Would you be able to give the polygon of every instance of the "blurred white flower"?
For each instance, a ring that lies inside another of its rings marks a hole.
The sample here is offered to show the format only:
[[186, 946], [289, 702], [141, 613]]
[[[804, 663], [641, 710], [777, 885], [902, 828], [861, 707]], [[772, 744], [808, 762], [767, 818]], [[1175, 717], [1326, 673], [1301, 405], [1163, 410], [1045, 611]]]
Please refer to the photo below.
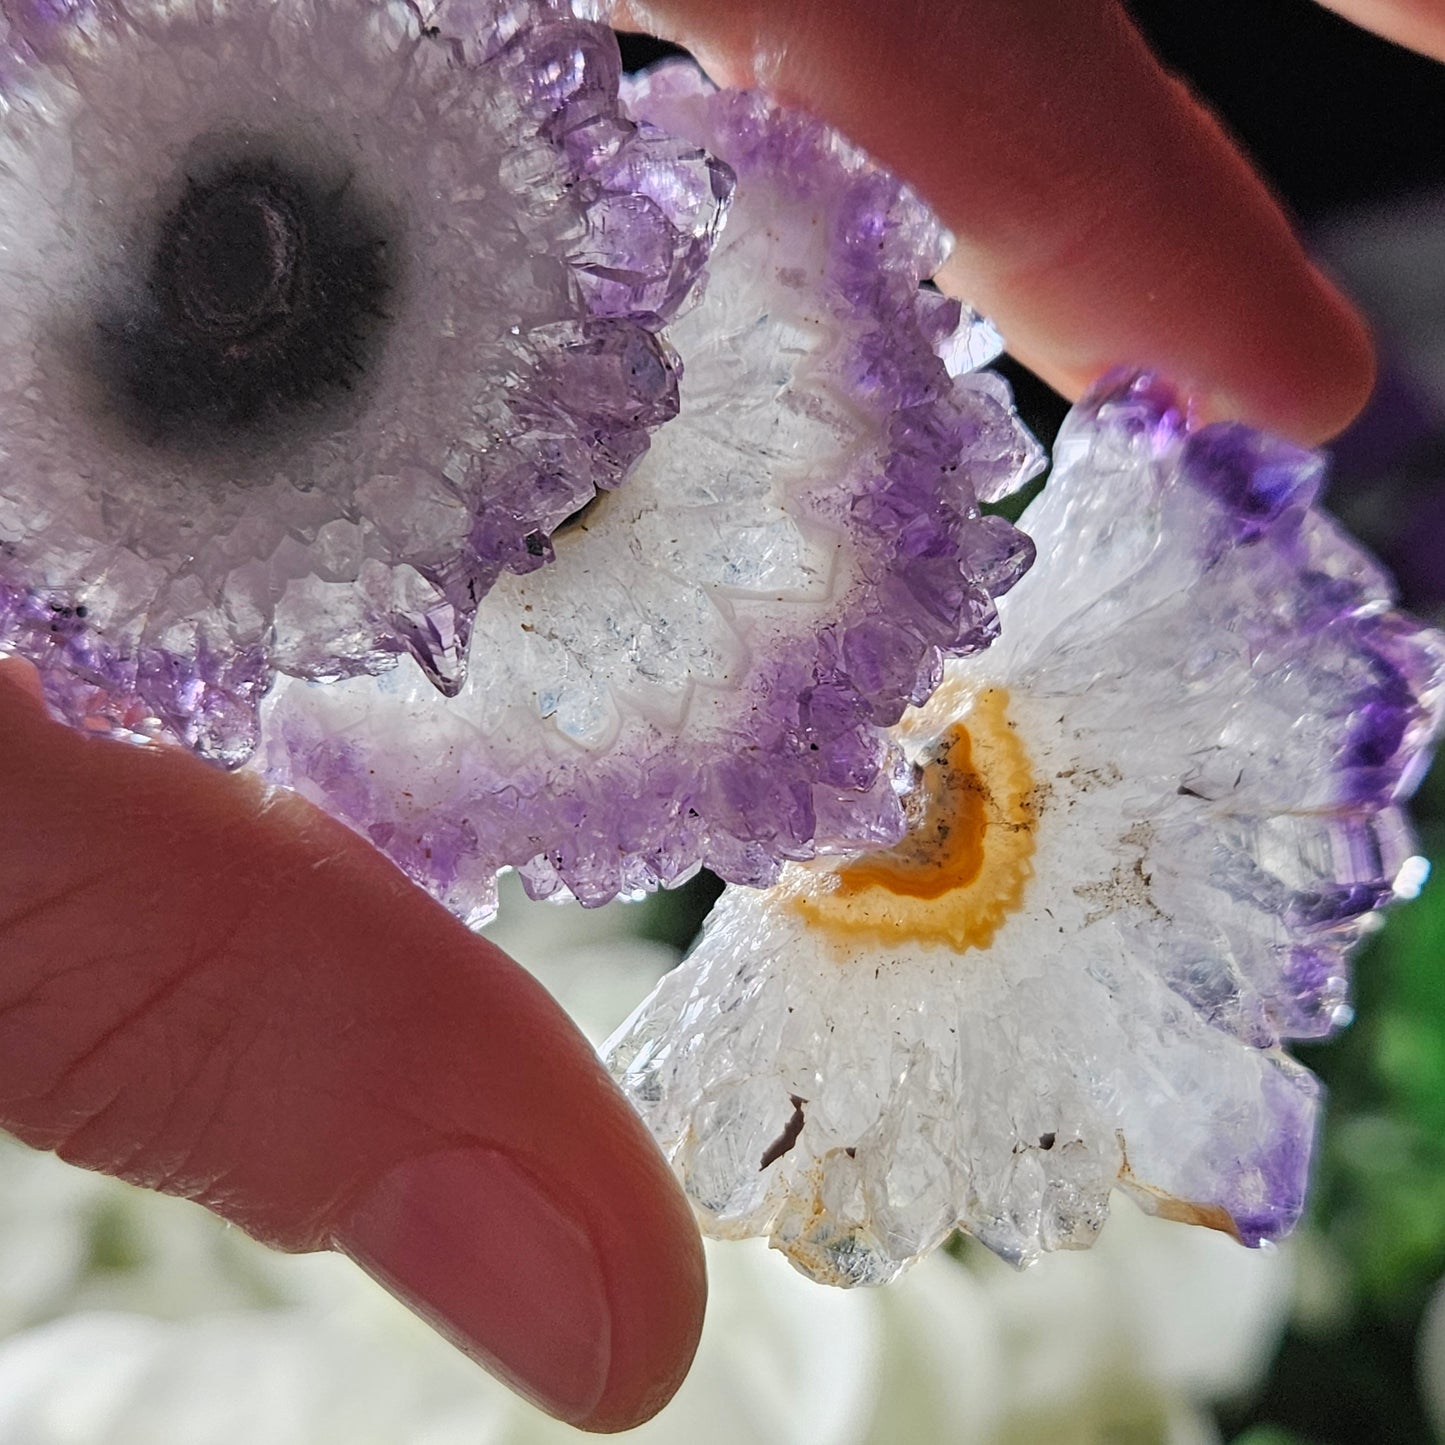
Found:
[[1172, 1442], [1217, 1438], [1201, 1407], [1242, 1394], [1264, 1376], [1290, 1311], [1293, 1266], [1287, 1249], [1248, 1253], [1214, 1231], [1181, 1231], [1118, 1200], [1094, 1250], [1051, 1254], [1020, 1274], [981, 1249], [970, 1251], [969, 1264], [988, 1294], [1008, 1368], [1005, 1440], [1065, 1443], [1116, 1439], [1125, 1423], [1147, 1421], [1151, 1426], [1140, 1438]]
[[[340, 1260], [330, 1260], [336, 1269], [323, 1303], [220, 1313], [182, 1321], [111, 1311], [78, 1314], [23, 1332], [0, 1345], [0, 1441], [13, 1445], [312, 1445], [316, 1442], [533, 1445], [576, 1439], [575, 1432], [515, 1398]], [[713, 1258], [713, 1300], [698, 1362], [678, 1397], [662, 1416], [636, 1433], [638, 1441], [688, 1440], [691, 1445], [865, 1445], [878, 1395], [885, 1307], [879, 1296], [834, 1296], [815, 1290], [760, 1245]]]
[[[713, 1296], [697, 1364], [672, 1405], [631, 1437], [651, 1445], [891, 1445], [898, 1441], [938, 1441], [945, 1445], [1060, 1445], [1114, 1439], [1126, 1425], [1150, 1441], [1215, 1440], [1207, 1406], [1250, 1385], [1266, 1366], [1283, 1319], [1289, 1272], [1279, 1256], [1246, 1256], [1121, 1208], [1094, 1255], [1054, 1258], [1020, 1276], [979, 1255], [965, 1266], [945, 1257], [932, 1259], [887, 1291], [840, 1293], [812, 1287], [758, 1242], [710, 1249]], [[560, 1445], [576, 1434], [516, 1399], [337, 1259], [324, 1303], [169, 1320], [116, 1312], [79, 1314], [23, 1333], [0, 1345], [0, 1440], [9, 1445], [300, 1445], [343, 1440], [349, 1445]]]
[[0, 1349], [0, 1440], [28, 1445], [65, 1445], [104, 1441], [108, 1445], [309, 1445], [324, 1441], [345, 1441], [348, 1445], [433, 1440], [433, 1425], [464, 1401], [473, 1442], [504, 1438], [492, 1430], [502, 1402], [474, 1386], [475, 1367], [449, 1349], [413, 1351], [404, 1326], [379, 1331], [363, 1318], [300, 1310], [226, 1313], [180, 1323], [121, 1313], [86, 1313], [31, 1331]]
[[11, 1333], [52, 1311], [73, 1289], [85, 1271], [90, 1253], [87, 1219], [101, 1186], [95, 1178], [0, 1136], [0, 1299], [0, 1335]]

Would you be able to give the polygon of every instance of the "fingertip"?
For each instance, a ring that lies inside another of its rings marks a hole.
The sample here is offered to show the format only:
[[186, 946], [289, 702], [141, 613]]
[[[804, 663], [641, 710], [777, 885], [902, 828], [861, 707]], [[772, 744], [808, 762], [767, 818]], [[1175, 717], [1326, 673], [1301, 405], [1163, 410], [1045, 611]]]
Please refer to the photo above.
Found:
[[1092, 333], [1096, 342], [1083, 359], [1061, 357], [1055, 349], [1008, 337], [1009, 353], [1071, 402], [1086, 393], [1103, 374], [1121, 366], [1150, 368], [1165, 374], [1191, 398], [1200, 421], [1241, 421], [1309, 447], [1324, 445], [1348, 427], [1365, 408], [1376, 384], [1377, 358], [1372, 330], [1352, 302], [1320, 275], [1317, 294], [1271, 334], [1262, 328], [1244, 336], [1230, 331], [1227, 308], [1219, 308], [1215, 333], [1192, 340], [1178, 332], [1172, 340], [1153, 344], [1102, 324]]
[[1227, 383], [1201, 391], [1206, 419], [1239, 419], [1310, 446], [1325, 444], [1349, 426], [1364, 409], [1374, 390], [1379, 365], [1371, 327], [1356, 306], [1318, 268], [1309, 268], [1315, 291], [1311, 308], [1284, 336], [1288, 349], [1280, 349], [1278, 369], [1259, 373], [1256, 386], [1236, 390]]
[[685, 1376], [699, 1335], [706, 1287], [699, 1243], [687, 1202], [649, 1135], [588, 1044], [535, 979], [428, 899], [360, 838], [296, 798], [206, 766], [180, 749], [129, 747], [50, 724], [24, 728], [6, 706], [10, 688], [42, 717], [32, 668], [0, 663], [0, 758], [11, 843], [0, 855], [6, 969], [0, 975], [0, 1126], [73, 1162], [197, 1199], [271, 1245], [298, 1252], [338, 1244], [462, 1347], [561, 1416], [591, 1430], [624, 1430], [659, 1410]]
[[1311, 445], [1340, 432], [1363, 407], [1374, 381], [1370, 333], [1353, 307], [1310, 262], [1277, 202], [1220, 123], [1182, 81], [1163, 70], [1120, 5], [1104, 0], [1059, 7], [1044, 0], [980, 0], [950, 9], [920, 2], [883, 8], [864, 0], [784, 7], [747, 0], [721, 7], [704, 0], [650, 0], [632, 5], [632, 20], [725, 58], [727, 71], [809, 106], [919, 188], [957, 237], [957, 254], [939, 283], [995, 320], [1014, 355], [1069, 397], [1078, 397], [1101, 373], [1125, 363], [1166, 372], [1213, 414], [1240, 418]]
[[548, 1147], [530, 1120], [507, 1117], [493, 1143], [457, 1143], [390, 1164], [336, 1214], [330, 1241], [471, 1358], [551, 1415], [582, 1429], [603, 1434], [630, 1429], [650, 1418], [669, 1401], [688, 1372], [700, 1335], [706, 1298], [706, 1276], [698, 1231], [681, 1193], [653, 1145], [604, 1079], [571, 1078], [566, 1091], [596, 1150]]
[[647, 1234], [638, 1221], [638, 1237], [646, 1254], [625, 1273], [615, 1262], [609, 1273], [609, 1301], [612, 1323], [612, 1354], [606, 1385], [593, 1407], [573, 1424], [589, 1432], [607, 1434], [630, 1430], [654, 1417], [670, 1402], [688, 1375], [699, 1345], [707, 1298], [707, 1277], [700, 1236], [690, 1211], [684, 1211], [685, 1227]]
[[363, 1189], [335, 1226], [335, 1245], [478, 1362], [557, 1417], [573, 1422], [589, 1415], [604, 1392], [610, 1360], [610, 1318], [601, 1262], [585, 1227], [532, 1172], [496, 1149], [472, 1145], [445, 1149], [402, 1160]]
[[545, 1158], [520, 1159], [496, 1148], [472, 1146], [452, 1147], [403, 1160], [362, 1191], [334, 1226], [334, 1244], [472, 1358], [550, 1414], [580, 1428], [609, 1433], [639, 1425], [664, 1405], [684, 1378], [696, 1346], [705, 1289], [695, 1228], [646, 1217], [656, 1180], [640, 1185], [630, 1232], [646, 1249], [618, 1245], [598, 1200], [578, 1196], [574, 1182]]
[[[413, 970], [412, 988], [428, 989], [433, 974], [451, 997], [418, 1009], [409, 1000], [388, 1006], [392, 1035], [374, 1054], [382, 1077], [407, 1080], [407, 1104], [422, 1116], [414, 1138], [434, 1143], [418, 1157], [376, 1153], [367, 1173], [374, 1178], [335, 1219], [331, 1239], [470, 1355], [542, 1408], [582, 1430], [607, 1433], [633, 1428], [665, 1406], [686, 1375], [700, 1338], [707, 1281], [698, 1230], [684, 1195], [644, 1125], [611, 1081], [593, 1049], [536, 981], [498, 950], [447, 922], [462, 971], [442, 955]], [[367, 945], [356, 941], [352, 963], [371, 973]]]
[[1122, 365], [1161, 371], [1195, 399], [1204, 418], [1240, 420], [1313, 447], [1342, 431], [1364, 408], [1375, 384], [1376, 362], [1371, 328], [1351, 300], [1307, 257], [1262, 183], [1235, 158], [1217, 148], [1200, 176], [1212, 182], [1215, 198], [1196, 218], [1206, 240], [1192, 244], [1176, 210], [1164, 206], [1160, 223], [1131, 235], [1080, 223], [1078, 206], [1055, 229], [1053, 254], [1001, 263], [997, 255], [962, 248], [946, 263], [938, 284], [1000, 322], [1010, 354], [1071, 400], [1079, 398], [1100, 376]]
[[1321, 0], [1325, 5], [1353, 22], [1398, 44], [1439, 60], [1445, 60], [1445, 5], [1439, 0]]
[[613, 1358], [606, 1386], [592, 1410], [576, 1424], [594, 1433], [614, 1433], [637, 1427], [663, 1409], [681, 1386], [693, 1362], [701, 1334], [707, 1296], [706, 1268], [696, 1221], [669, 1176], [667, 1189], [649, 1189], [647, 1197], [669, 1205], [650, 1220], [636, 1219], [630, 1224], [631, 1246], [627, 1251], [613, 1250], [609, 1283], [613, 1325]]

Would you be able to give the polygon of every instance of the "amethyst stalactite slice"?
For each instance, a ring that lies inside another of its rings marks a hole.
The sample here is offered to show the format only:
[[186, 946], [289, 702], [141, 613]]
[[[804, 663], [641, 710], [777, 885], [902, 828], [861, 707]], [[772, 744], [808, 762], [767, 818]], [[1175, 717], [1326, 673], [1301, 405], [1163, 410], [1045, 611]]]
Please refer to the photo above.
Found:
[[[1197, 425], [1186, 402], [1156, 376], [1109, 377], [1072, 412], [1059, 437], [1051, 481], [1020, 519], [1037, 544], [1037, 565], [1000, 604], [1001, 639], [983, 655], [950, 662], [935, 697], [907, 714], [894, 735], [909, 764], [908, 833], [895, 849], [789, 865], [772, 890], [727, 889], [691, 958], [667, 977], [607, 1046], [610, 1063], [680, 1175], [709, 1233], [766, 1236], [806, 1273], [837, 1285], [886, 1281], [961, 1226], [1010, 1261], [1092, 1243], [1118, 1187], [1161, 1216], [1220, 1229], [1251, 1246], [1288, 1232], [1304, 1207], [1319, 1087], [1282, 1045], [1326, 1034], [1348, 1020], [1348, 958], [1386, 903], [1416, 892], [1425, 872], [1402, 808], [1427, 764], [1445, 712], [1445, 637], [1399, 612], [1381, 569], [1316, 506], [1323, 459], [1237, 425]], [[785, 1151], [769, 1148], [800, 1099], [804, 1118]]]
[[620, 113], [616, 40], [554, 0], [446, 0], [423, 13], [405, 0], [47, 5], [6, 0], [0, 78], [0, 645], [39, 664], [52, 705], [77, 726], [177, 739], [232, 767], [255, 747], [257, 703], [276, 672], [326, 679], [387, 669], [408, 653], [431, 687], [461, 687], [475, 606], [500, 576], [540, 565], [554, 527], [617, 484], [676, 406], [677, 362], [658, 332], [688, 298], [724, 210], [731, 177], [694, 146], [639, 128]]
[[629, 94], [634, 116], [726, 162], [738, 182], [699, 300], [666, 333], [683, 363], [679, 415], [660, 429], [621, 489], [600, 498], [552, 535], [549, 564], [499, 581], [478, 609], [467, 686], [443, 703], [409, 669], [326, 687], [286, 684], [268, 708], [263, 766], [360, 828], [415, 878], [475, 922], [491, 910], [495, 870], [514, 865], [537, 897], [567, 889], [587, 904], [681, 880], [703, 863], [737, 883], [768, 884], [785, 859], [894, 842], [903, 826], [886, 728], [936, 687], [946, 658], [980, 651], [996, 634], [996, 600], [1025, 572], [1033, 549], [1008, 522], [980, 511], [1038, 470], [1041, 453], [1017, 422], [1005, 384], [975, 366], [990, 353], [992, 330], [922, 284], [944, 257], [947, 238], [917, 198], [820, 124], [745, 94], [715, 92], [691, 66], [672, 65], [643, 78]]

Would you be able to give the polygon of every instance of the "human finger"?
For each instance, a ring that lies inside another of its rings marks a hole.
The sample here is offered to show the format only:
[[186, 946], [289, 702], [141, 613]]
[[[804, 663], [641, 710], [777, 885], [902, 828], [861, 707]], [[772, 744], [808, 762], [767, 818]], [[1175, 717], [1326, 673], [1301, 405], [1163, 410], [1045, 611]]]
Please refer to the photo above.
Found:
[[654, 1413], [682, 1380], [698, 1337], [706, 1285], [695, 1224], [657, 1150], [583, 1039], [539, 985], [500, 951], [470, 933], [359, 838], [295, 797], [213, 769], [178, 749], [85, 738], [48, 718], [29, 664], [0, 661], [0, 791], [7, 822], [0, 839], [0, 1126], [75, 1163], [202, 1202], [271, 1245], [294, 1251], [336, 1248], [350, 1255], [468, 1353], [553, 1413], [593, 1430], [625, 1429]]
[[1319, 0], [1322, 4], [1362, 27], [1421, 53], [1445, 60], [1445, 4], [1440, 0]]
[[1320, 441], [1346, 425], [1365, 402], [1373, 382], [1373, 353], [1367, 330], [1350, 304], [1306, 256], [1279, 205], [1203, 105], [1161, 67], [1114, 0], [971, 0], [966, 4], [905, 0], [883, 7], [870, 0], [733, 0], [621, 0], [611, 18], [624, 28], [644, 28], [689, 46], [726, 83], [755, 85], [813, 110], [920, 188], [958, 240], [943, 282], [996, 320], [1014, 354], [1071, 397], [1115, 364], [1146, 363], [1174, 375], [1214, 413], [1236, 416], [1307, 442]]

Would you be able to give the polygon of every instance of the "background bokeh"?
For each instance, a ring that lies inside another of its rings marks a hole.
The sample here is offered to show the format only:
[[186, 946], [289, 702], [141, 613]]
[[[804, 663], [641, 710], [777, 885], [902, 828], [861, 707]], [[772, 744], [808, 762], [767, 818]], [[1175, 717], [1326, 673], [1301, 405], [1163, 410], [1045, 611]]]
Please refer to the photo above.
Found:
[[[1445, 768], [1419, 794], [1421, 848], [1440, 865], [1418, 901], [1398, 911], [1357, 961], [1356, 1023], [1338, 1040], [1299, 1051], [1330, 1088], [1310, 1215], [1297, 1236], [1276, 1252], [1247, 1253], [1221, 1237], [1145, 1218], [1122, 1200], [1098, 1247], [1016, 1274], [964, 1241], [885, 1291], [842, 1295], [808, 1285], [762, 1247], [724, 1246], [711, 1252], [714, 1298], [699, 1364], [676, 1402], [636, 1438], [666, 1445], [955, 1445], [1198, 1445], [1445, 1441]], [[0, 1140], [0, 1445], [471, 1445], [577, 1439], [493, 1385], [340, 1259], [274, 1257], [193, 1207], [88, 1176]], [[1367, 37], [1305, 0], [1137, 0], [1131, 7], [1161, 52], [1214, 104], [1289, 205], [1315, 250], [1363, 301], [1379, 326], [1383, 371], [1376, 403], [1338, 446], [1330, 504], [1397, 569], [1408, 606], [1445, 624], [1445, 71]], [[704, 877], [680, 893], [595, 914], [526, 902], [511, 888], [495, 931], [598, 1037], [610, 1029], [684, 947], [716, 888]], [[1019, 368], [1009, 367], [1027, 421], [1046, 442], [1063, 414], [1060, 401]], [[628, 60], [642, 64], [657, 48], [629, 41]]]

